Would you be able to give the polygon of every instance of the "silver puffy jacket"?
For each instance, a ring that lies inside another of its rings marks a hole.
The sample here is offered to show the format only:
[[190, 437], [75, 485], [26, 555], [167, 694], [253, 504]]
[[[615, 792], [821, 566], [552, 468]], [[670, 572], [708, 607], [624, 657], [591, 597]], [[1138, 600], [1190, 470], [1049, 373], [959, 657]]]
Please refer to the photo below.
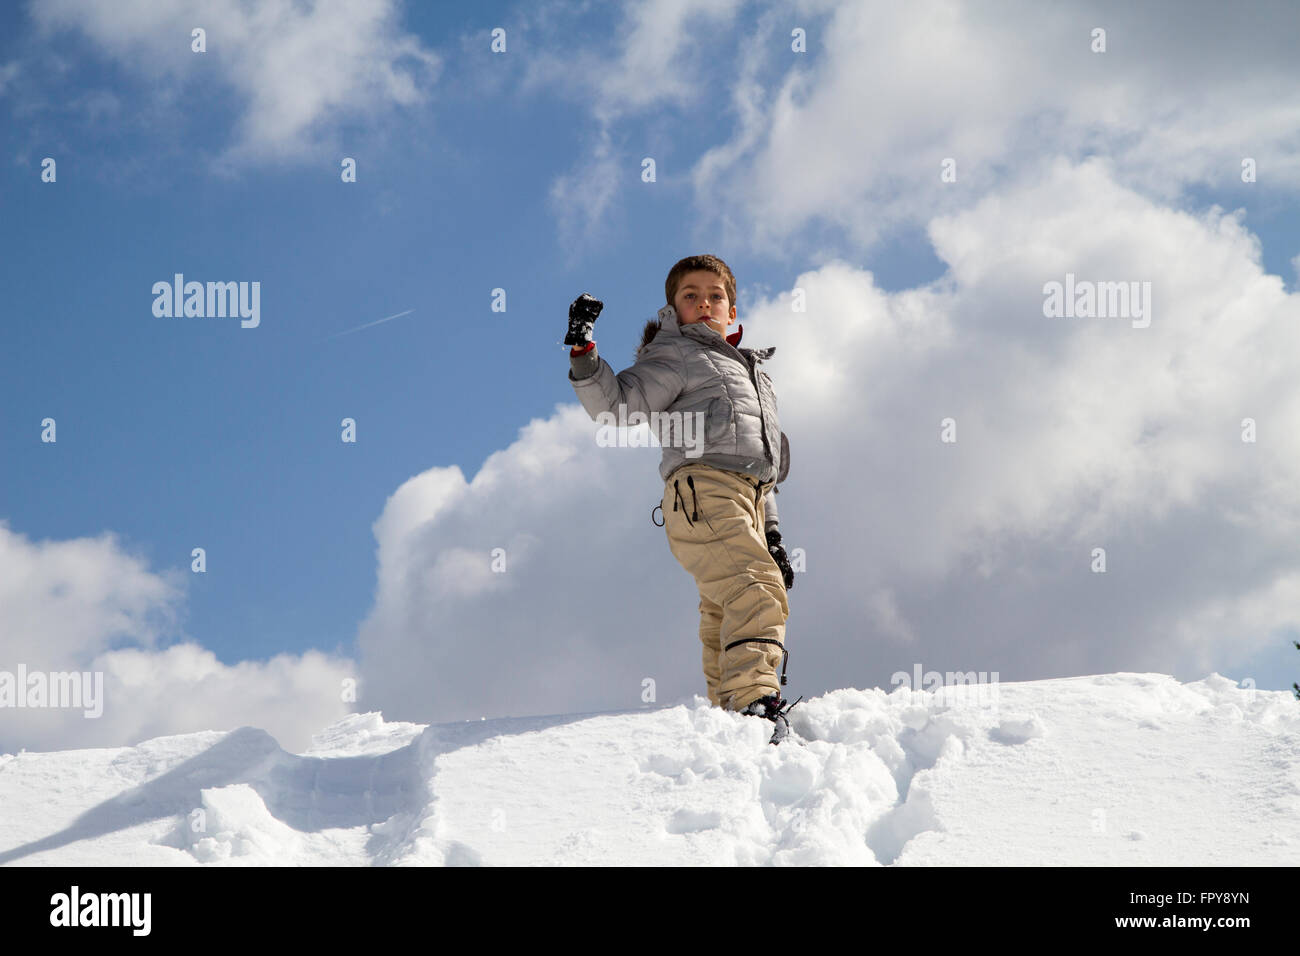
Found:
[[687, 448], [672, 421], [663, 429], [660, 474], [665, 481], [682, 465], [698, 462], [747, 475], [756, 483], [756, 494], [764, 488], [765, 531], [778, 527], [779, 517], [775, 499], [776, 487], [788, 474], [789, 451], [787, 438], [780, 430], [775, 393], [770, 379], [757, 365], [773, 355], [775, 347], [758, 350], [738, 347], [744, 326], [724, 338], [703, 322], [680, 325], [674, 307], [666, 304], [658, 313], [659, 328], [648, 327], [646, 340], [638, 350], [635, 364], [616, 375], [608, 363], [597, 355], [597, 347], [572, 358], [569, 379], [582, 405], [594, 420], [603, 413], [619, 417], [622, 404], [624, 420], [636, 413], [649, 417], [650, 413], [705, 413], [702, 447]]

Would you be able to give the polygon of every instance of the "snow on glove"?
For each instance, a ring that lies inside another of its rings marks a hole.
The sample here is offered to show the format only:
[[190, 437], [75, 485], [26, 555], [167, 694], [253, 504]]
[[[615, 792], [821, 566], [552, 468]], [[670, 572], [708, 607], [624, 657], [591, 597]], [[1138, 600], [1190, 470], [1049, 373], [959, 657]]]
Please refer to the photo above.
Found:
[[783, 576], [787, 592], [793, 588], [794, 574], [785, 551], [781, 544], [781, 534], [775, 528], [766, 532], [766, 538], [769, 552], [776, 563]]
[[592, 327], [603, 307], [603, 303], [585, 292], [570, 305], [568, 331], [563, 343], [578, 348], [586, 346], [591, 340]]

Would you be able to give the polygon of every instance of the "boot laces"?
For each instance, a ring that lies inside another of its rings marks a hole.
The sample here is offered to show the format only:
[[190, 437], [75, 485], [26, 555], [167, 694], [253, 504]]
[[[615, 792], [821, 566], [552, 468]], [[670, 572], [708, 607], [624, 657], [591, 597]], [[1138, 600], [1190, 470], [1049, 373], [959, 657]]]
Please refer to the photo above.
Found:
[[788, 702], [780, 697], [778, 693], [759, 700], [764, 706], [764, 716], [774, 721], [779, 719], [789, 726], [788, 715], [802, 699], [802, 695], [792, 703]]

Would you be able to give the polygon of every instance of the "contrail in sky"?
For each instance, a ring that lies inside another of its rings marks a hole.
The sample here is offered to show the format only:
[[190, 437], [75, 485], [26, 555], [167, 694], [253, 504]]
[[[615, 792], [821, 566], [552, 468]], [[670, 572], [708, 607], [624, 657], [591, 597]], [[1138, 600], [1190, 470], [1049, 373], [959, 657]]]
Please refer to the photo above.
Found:
[[415, 310], [407, 310], [402, 312], [347, 330], [328, 336], [322, 341], [348, 334], [409, 314]]

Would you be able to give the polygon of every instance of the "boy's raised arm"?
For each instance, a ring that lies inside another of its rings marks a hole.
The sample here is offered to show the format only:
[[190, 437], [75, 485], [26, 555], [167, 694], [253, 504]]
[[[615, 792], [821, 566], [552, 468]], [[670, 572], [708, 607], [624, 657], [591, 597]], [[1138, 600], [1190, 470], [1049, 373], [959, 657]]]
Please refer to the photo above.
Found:
[[627, 415], [637, 412], [646, 415], [667, 410], [684, 390], [685, 383], [673, 350], [663, 350], [656, 356], [647, 356], [616, 375], [607, 362], [599, 356], [594, 341], [589, 340], [571, 349], [569, 379], [581, 403], [593, 420], [603, 413], [619, 414], [619, 405], [624, 406]]

